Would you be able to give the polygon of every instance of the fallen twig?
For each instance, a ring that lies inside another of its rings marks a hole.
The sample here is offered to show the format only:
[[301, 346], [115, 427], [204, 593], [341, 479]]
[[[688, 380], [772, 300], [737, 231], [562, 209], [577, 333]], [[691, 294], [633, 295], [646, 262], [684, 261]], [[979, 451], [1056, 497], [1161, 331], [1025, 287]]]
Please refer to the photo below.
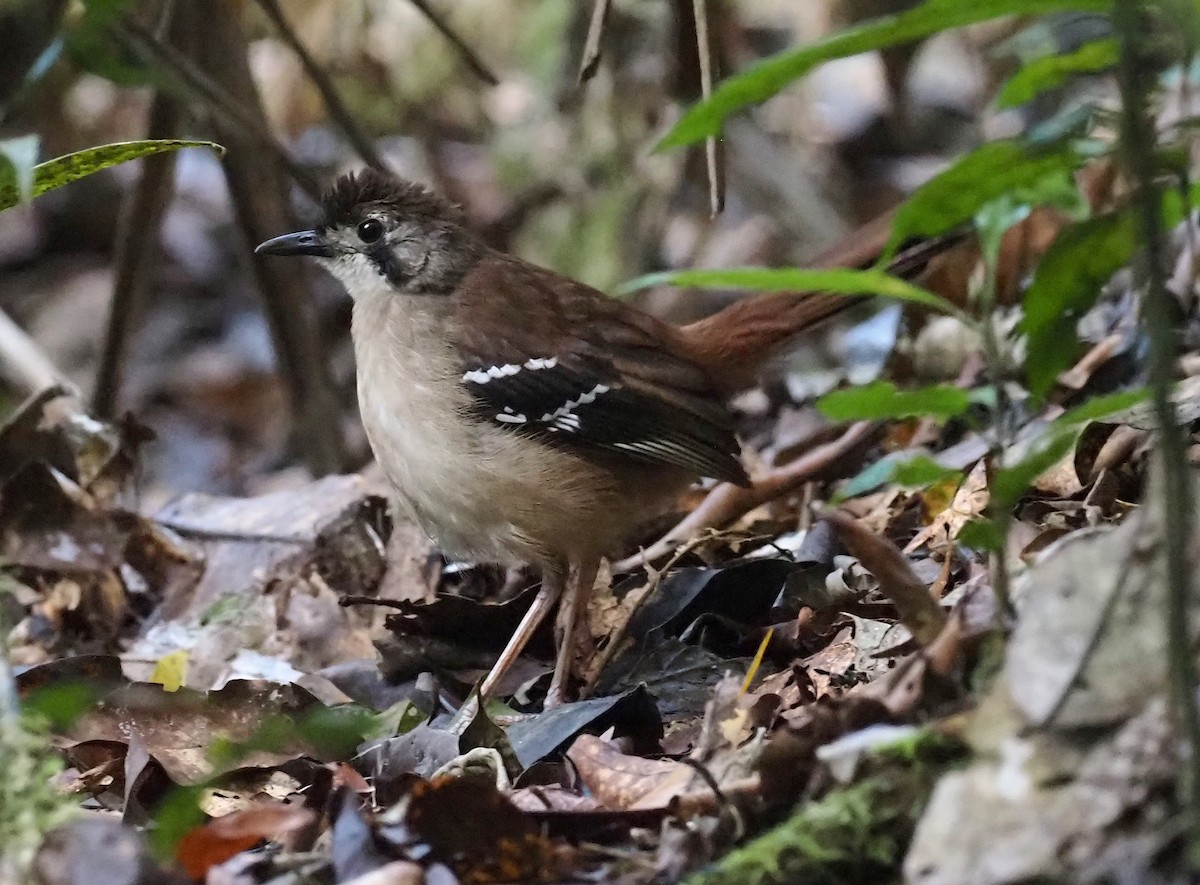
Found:
[[611, 0], [595, 0], [579, 68], [577, 83], [583, 85], [594, 76], [598, 68], [602, 55], [601, 45], [607, 24], [608, 16], [611, 6]]
[[[708, 25], [708, 0], [693, 0], [692, 6], [694, 30], [697, 44], [702, 98], [707, 101], [712, 95], [714, 74]], [[710, 212], [714, 217], [723, 210], [725, 197], [724, 155], [720, 137], [711, 136], [705, 139], [705, 154], [709, 188]]]

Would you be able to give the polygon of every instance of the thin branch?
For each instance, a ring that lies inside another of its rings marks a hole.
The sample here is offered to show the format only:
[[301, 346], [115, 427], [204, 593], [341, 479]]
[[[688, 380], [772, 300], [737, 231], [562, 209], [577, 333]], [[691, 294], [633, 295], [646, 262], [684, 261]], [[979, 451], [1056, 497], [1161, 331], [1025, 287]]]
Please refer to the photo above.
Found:
[[607, 24], [611, 4], [611, 0], [595, 0], [591, 17], [581, 58], [577, 81], [578, 85], [583, 85], [593, 77], [598, 69], [602, 54], [602, 43]]
[[110, 27], [110, 34], [127, 50], [173, 79], [188, 94], [200, 100], [214, 115], [252, 135], [255, 140], [272, 153], [300, 188], [315, 201], [319, 200], [322, 190], [318, 181], [274, 136], [261, 118], [257, 117], [220, 87], [206, 72], [191, 60], [160, 40], [155, 34], [134, 18], [126, 15], [119, 24]]
[[[341, 469], [345, 457], [338, 417], [341, 412], [332, 390], [323, 343], [311, 300], [301, 296], [309, 291], [305, 266], [295, 261], [250, 260], [262, 296], [282, 377], [286, 382], [294, 421], [293, 440], [314, 473], [320, 475]], [[255, 245], [280, 232], [295, 229], [296, 222], [291, 216], [285, 180], [273, 158], [257, 150], [256, 132], [216, 119], [218, 140], [229, 149], [223, 164], [245, 254], [249, 256]], [[241, 26], [240, 0], [211, 0], [204, 4], [186, 4], [196, 36], [196, 59], [223, 95], [229, 95], [239, 107], [252, 111], [260, 129], [265, 127], [265, 116], [247, 59], [247, 41]]]
[[299, 59], [307, 75], [319, 91], [329, 113], [364, 162], [368, 165], [387, 172], [387, 167], [371, 139], [358, 125], [342, 100], [331, 78], [306, 49], [288, 22], [276, 0], [256, 0], [259, 6], [271, 21], [282, 39]]
[[[175, 154], [170, 152], [143, 160], [139, 180], [124, 204], [117, 235], [114, 283], [103, 347], [92, 397], [92, 410], [99, 418], [108, 419], [114, 416], [122, 382], [127, 345], [143, 312], [151, 275], [159, 250], [159, 227], [173, 192]], [[179, 137], [185, 108], [179, 98], [161, 89], [152, 100], [147, 137], [154, 139]]]
[[498, 85], [499, 80], [484, 64], [465, 41], [453, 30], [441, 15], [432, 9], [425, 0], [409, 0], [454, 47], [468, 66], [480, 79], [493, 86]]
[[73, 391], [73, 387], [32, 338], [4, 312], [0, 310], [0, 376], [21, 397], [30, 396], [57, 385]]
[[[711, 97], [714, 77], [708, 23], [708, 0], [693, 0], [692, 9], [699, 64], [702, 97], [705, 101]], [[721, 139], [713, 135], [705, 139], [705, 156], [709, 187], [710, 211], [713, 217], [723, 211], [725, 196], [724, 154]]]
[[1148, 106], [1156, 86], [1157, 29], [1150, 27], [1152, 6], [1139, 0], [1117, 0], [1112, 17], [1121, 42], [1118, 81], [1122, 98], [1120, 142], [1125, 168], [1135, 188], [1134, 196], [1142, 241], [1141, 270], [1147, 285], [1142, 310], [1149, 343], [1148, 369], [1160, 444], [1162, 528], [1164, 539], [1167, 586], [1166, 621], [1168, 665], [1177, 726], [1188, 747], [1177, 798], [1186, 815], [1189, 832], [1187, 860], [1192, 873], [1200, 869], [1200, 716], [1196, 703], [1197, 671], [1192, 644], [1192, 568], [1188, 559], [1189, 540], [1193, 525], [1192, 480], [1171, 394], [1176, 353], [1172, 298], [1166, 284], [1166, 238], [1162, 228], [1161, 191], [1156, 182], [1158, 150], [1153, 120]]

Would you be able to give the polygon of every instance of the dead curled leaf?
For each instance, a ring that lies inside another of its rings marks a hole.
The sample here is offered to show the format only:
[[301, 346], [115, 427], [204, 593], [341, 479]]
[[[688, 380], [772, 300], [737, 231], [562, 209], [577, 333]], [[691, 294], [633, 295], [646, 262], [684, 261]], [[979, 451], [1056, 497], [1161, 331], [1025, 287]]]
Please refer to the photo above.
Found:
[[263, 840], [295, 842], [302, 832], [316, 823], [317, 815], [305, 807], [280, 803], [263, 803], [220, 817], [190, 831], [183, 836], [176, 849], [176, 856], [188, 875], [197, 880], [205, 879], [209, 869], [254, 846]]
[[578, 737], [567, 752], [568, 758], [574, 763], [582, 780], [592, 794], [605, 807], [616, 810], [665, 808], [672, 799], [685, 792], [696, 776], [696, 771], [687, 765], [669, 760], [654, 760], [623, 754], [610, 742], [598, 737], [584, 734]]
[[946, 622], [946, 614], [925, 585], [917, 576], [903, 554], [885, 538], [862, 528], [857, 521], [845, 514], [835, 511], [826, 518], [833, 524], [846, 547], [879, 581], [881, 590], [896, 607], [902, 621], [920, 645], [926, 646], [936, 638]]
[[379, 834], [381, 840], [416, 859], [430, 859], [451, 866], [461, 882], [475, 885], [497, 882], [539, 882], [558, 881], [564, 868], [564, 856], [559, 847], [542, 833], [537, 821], [486, 782], [468, 778], [439, 777], [416, 782], [406, 796], [381, 816]]

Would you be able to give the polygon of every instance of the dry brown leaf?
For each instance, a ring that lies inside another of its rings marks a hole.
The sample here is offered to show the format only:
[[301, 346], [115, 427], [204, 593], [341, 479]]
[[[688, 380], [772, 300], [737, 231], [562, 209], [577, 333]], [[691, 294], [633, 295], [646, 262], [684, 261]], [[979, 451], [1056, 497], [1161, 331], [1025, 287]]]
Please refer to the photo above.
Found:
[[218, 818], [185, 834], [176, 848], [176, 857], [192, 879], [201, 880], [205, 878], [209, 869], [252, 847], [265, 840], [280, 841], [294, 837], [316, 822], [317, 816], [314, 812], [301, 806], [278, 803], [264, 803]]
[[930, 593], [924, 582], [919, 579], [902, 553], [883, 536], [866, 530], [854, 519], [835, 510], [827, 517], [848, 549], [879, 581], [881, 592], [895, 605], [901, 620], [919, 644], [925, 646], [938, 635], [946, 621], [946, 614]]
[[592, 794], [604, 807], [617, 810], [665, 808], [672, 799], [684, 792], [697, 773], [690, 766], [669, 760], [651, 760], [624, 754], [607, 741], [592, 735], [579, 736], [567, 752], [568, 758], [574, 763], [582, 780]]
[[967, 522], [985, 511], [990, 500], [990, 493], [987, 486], [987, 473], [985, 461], [980, 460], [963, 481], [949, 506], [928, 525], [916, 534], [903, 551], [907, 555], [928, 544], [933, 551], [948, 553], [952, 546], [952, 542]]

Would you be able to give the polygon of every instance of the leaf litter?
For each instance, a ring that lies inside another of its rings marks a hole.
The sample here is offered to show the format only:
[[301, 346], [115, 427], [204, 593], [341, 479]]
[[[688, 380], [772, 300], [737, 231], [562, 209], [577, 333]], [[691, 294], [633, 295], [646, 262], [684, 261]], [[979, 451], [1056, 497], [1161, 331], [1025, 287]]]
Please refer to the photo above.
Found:
[[[43, 718], [60, 767], [52, 786], [85, 812], [49, 834], [34, 865], [43, 882], [85, 882], [84, 845], [105, 856], [113, 881], [544, 882], [579, 880], [734, 882], [830, 881], [991, 882], [1085, 874], [1115, 857], [1149, 868], [1172, 841], [1161, 829], [1176, 753], [1162, 702], [1161, 578], [1151, 552], [1162, 529], [1135, 501], [1155, 494], [1146, 459], [1150, 428], [1140, 405], [1084, 424], [1015, 500], [1007, 554], [1021, 571], [1013, 595], [1021, 614], [1006, 642], [979, 531], [994, 506], [987, 446], [968, 421], [893, 421], [799, 496], [782, 493], [663, 557], [601, 574], [576, 672], [583, 696], [554, 710], [542, 710], [554, 637], [540, 632], [497, 697], [482, 703], [474, 689], [533, 597], [528, 576], [445, 562], [411, 526], [393, 523], [382, 487], [368, 470], [244, 496], [188, 495], [152, 509], [140, 505], [135, 478], [146, 431], [130, 419], [111, 426], [90, 419], [59, 390], [26, 403], [0, 431], [0, 529], [10, 652], [23, 705]], [[754, 437], [759, 452], [804, 454], [787, 419]], [[940, 468], [858, 479], [877, 464], [920, 450]], [[1194, 383], [1177, 392], [1187, 425], [1200, 420]], [[1052, 405], [1018, 437], [1024, 447], [1063, 410]], [[832, 439], [839, 429], [806, 417], [806, 440]], [[1094, 377], [1089, 366], [1063, 385], [1075, 397]], [[969, 878], [986, 856], [991, 878]], [[795, 414], [785, 395], [774, 413]]]

